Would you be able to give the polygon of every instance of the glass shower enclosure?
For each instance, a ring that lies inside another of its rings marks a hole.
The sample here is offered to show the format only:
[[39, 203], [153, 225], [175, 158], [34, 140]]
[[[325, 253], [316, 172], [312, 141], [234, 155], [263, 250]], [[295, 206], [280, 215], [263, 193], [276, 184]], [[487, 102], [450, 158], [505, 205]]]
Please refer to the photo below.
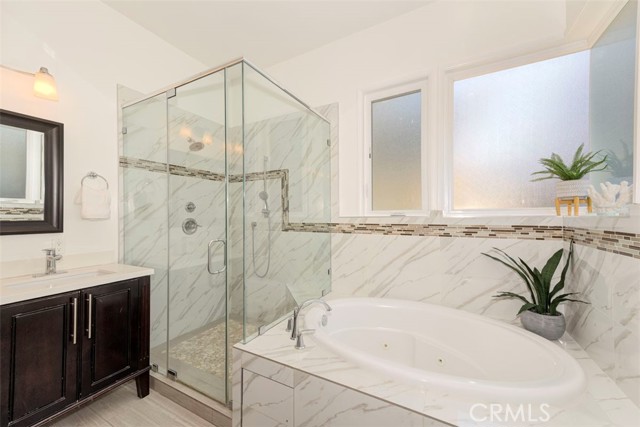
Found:
[[249, 340], [263, 332], [305, 299], [322, 296], [330, 290], [330, 234], [309, 232], [330, 222], [330, 141], [328, 121], [242, 58], [171, 87], [124, 105], [121, 112], [123, 139], [120, 155], [121, 189], [121, 262], [154, 268], [151, 295], [151, 369], [224, 403], [230, 403], [230, 349], [236, 343]]

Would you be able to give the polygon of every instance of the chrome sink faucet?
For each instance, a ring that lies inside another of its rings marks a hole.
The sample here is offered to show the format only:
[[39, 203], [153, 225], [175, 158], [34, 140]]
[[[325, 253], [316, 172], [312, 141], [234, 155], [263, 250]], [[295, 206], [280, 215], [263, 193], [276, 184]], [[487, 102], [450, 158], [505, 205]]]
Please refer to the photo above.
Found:
[[58, 273], [57, 270], [56, 262], [62, 259], [62, 255], [56, 254], [56, 248], [52, 248], [50, 249], [43, 249], [46, 255], [46, 269], [44, 275], [50, 275]]
[[300, 334], [299, 331], [298, 320], [298, 316], [303, 309], [315, 303], [322, 304], [327, 311], [331, 311], [332, 309], [326, 302], [320, 299], [310, 299], [295, 307], [293, 311], [293, 316], [289, 319], [287, 327], [287, 331], [291, 330], [290, 340], [296, 340]]

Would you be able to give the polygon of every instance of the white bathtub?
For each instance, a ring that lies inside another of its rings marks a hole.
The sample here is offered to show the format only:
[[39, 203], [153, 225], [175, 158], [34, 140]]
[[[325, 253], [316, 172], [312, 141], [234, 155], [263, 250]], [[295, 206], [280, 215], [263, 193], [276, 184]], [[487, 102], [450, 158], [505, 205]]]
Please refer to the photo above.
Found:
[[[559, 346], [523, 329], [481, 316], [441, 306], [409, 301], [373, 298], [350, 298], [327, 301], [334, 310], [326, 312], [319, 306], [311, 308], [305, 317], [305, 327], [317, 330], [309, 337], [356, 365], [373, 370], [397, 380], [431, 388], [463, 394], [468, 398], [481, 398], [485, 400], [560, 403], [571, 399], [582, 393], [586, 385], [586, 377], [578, 363]], [[323, 315], [327, 315], [325, 327], [322, 319]]]

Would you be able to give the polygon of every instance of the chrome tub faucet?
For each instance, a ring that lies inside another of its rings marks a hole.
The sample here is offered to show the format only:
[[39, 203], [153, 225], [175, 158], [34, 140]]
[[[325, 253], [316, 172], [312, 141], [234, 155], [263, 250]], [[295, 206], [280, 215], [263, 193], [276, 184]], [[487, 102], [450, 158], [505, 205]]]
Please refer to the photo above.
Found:
[[[307, 307], [314, 304], [322, 304], [327, 311], [331, 311], [332, 309], [324, 300], [318, 299], [310, 299], [297, 306], [294, 308], [292, 317], [288, 319], [287, 327], [286, 331], [291, 331], [290, 340], [297, 340], [298, 343], [302, 343], [301, 336], [301, 331], [299, 331], [298, 318], [299, 315], [302, 310]], [[304, 344], [298, 345], [297, 343], [296, 348], [304, 348]]]

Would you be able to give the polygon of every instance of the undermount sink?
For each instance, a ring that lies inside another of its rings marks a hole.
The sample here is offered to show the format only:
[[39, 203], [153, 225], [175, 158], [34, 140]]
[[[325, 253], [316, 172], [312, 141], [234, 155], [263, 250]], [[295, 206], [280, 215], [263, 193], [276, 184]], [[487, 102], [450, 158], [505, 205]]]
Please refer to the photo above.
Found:
[[12, 284], [6, 285], [6, 288], [29, 288], [37, 286], [45, 286], [52, 287], [67, 283], [71, 280], [83, 278], [90, 278], [114, 273], [112, 271], [100, 269], [95, 270], [66, 272], [62, 272], [54, 274], [35, 277], [31, 276]]

